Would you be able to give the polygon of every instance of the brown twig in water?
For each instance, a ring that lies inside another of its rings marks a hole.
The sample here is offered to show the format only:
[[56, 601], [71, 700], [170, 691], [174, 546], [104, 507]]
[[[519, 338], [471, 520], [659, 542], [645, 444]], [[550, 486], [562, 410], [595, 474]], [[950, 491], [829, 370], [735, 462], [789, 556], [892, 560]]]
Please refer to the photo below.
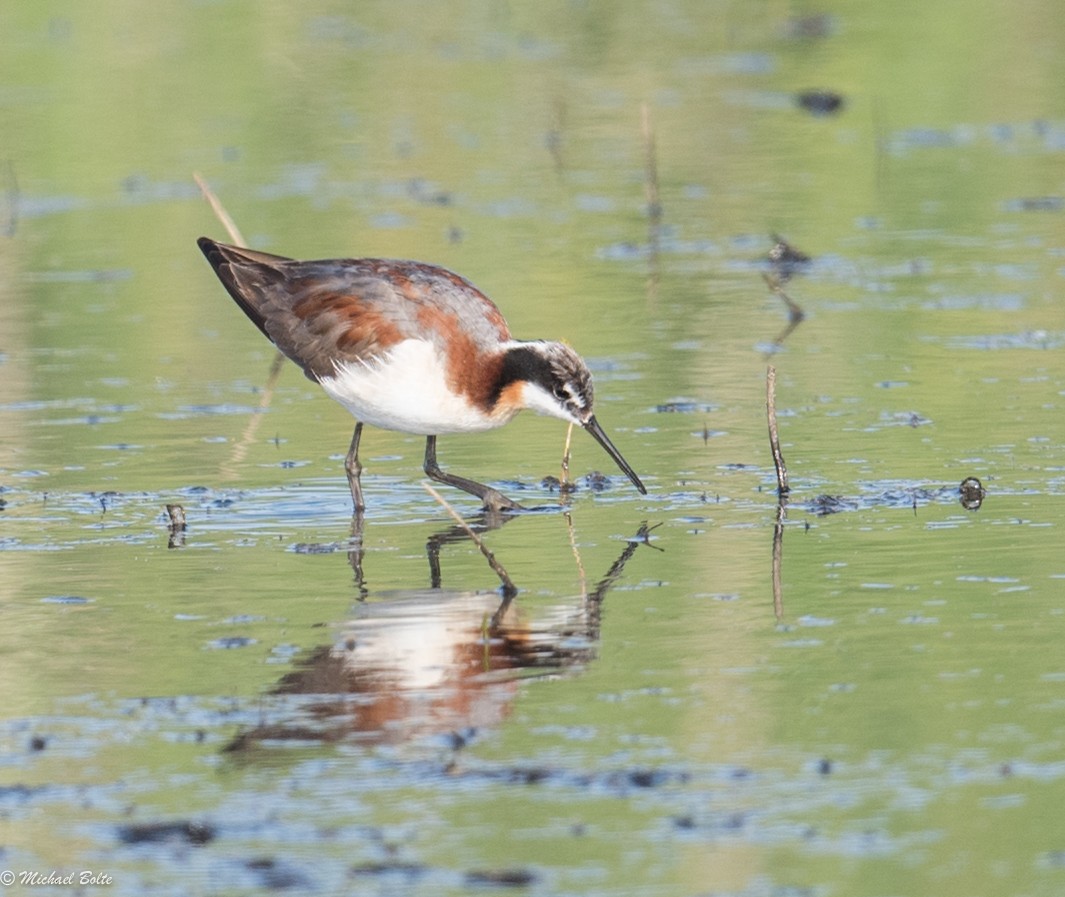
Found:
[[563, 495], [574, 490], [574, 484], [570, 481], [569, 474], [571, 455], [571, 447], [572, 439], [573, 425], [571, 422], [568, 426], [565, 440], [561, 466], [560, 495]]
[[772, 589], [775, 617], [779, 622], [783, 617], [782, 578], [782, 547], [787, 498], [789, 491], [787, 472], [780, 446], [776, 415], [775, 396], [776, 370], [770, 365], [767, 369], [766, 385], [767, 397], [766, 402], [768, 426], [771, 450], [775, 466], [778, 486], [778, 500], [774, 530], [772, 552]]
[[503, 588], [503, 594], [508, 599], [512, 598], [519, 592], [507, 572], [468, 524], [454, 508], [427, 482], [423, 482], [422, 486], [452, 517], [465, 531], [486, 559], [490, 567], [500, 580]]
[[767, 371], [766, 383], [767, 395], [766, 406], [771, 450], [776, 471], [778, 487], [778, 497], [782, 498], [788, 494], [789, 490], [787, 472], [780, 446], [777, 424], [775, 401], [775, 394], [776, 372], [774, 366], [768, 366]]

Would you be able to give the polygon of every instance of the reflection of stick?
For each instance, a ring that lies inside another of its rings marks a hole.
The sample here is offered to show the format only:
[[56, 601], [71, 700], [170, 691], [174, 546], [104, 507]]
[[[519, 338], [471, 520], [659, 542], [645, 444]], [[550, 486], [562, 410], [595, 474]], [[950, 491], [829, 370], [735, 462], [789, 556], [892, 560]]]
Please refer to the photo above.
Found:
[[656, 299], [659, 276], [660, 233], [661, 228], [662, 208], [660, 199], [655, 137], [648, 103], [642, 103], [641, 108], [641, 133], [644, 145], [645, 163], [645, 195], [647, 204], [650, 265], [648, 288], [649, 298]]
[[587, 593], [587, 580], [576, 538], [575, 531], [570, 513], [567, 511], [563, 513], [567, 524], [567, 529], [571, 548], [576, 564], [578, 573], [580, 593], [582, 597], [586, 597]]
[[642, 103], [641, 108], [641, 132], [644, 144], [645, 160], [645, 191], [647, 203], [648, 215], [652, 226], [657, 227], [661, 220], [662, 210], [660, 201], [655, 139], [650, 113], [650, 109], [648, 103]]
[[776, 472], [778, 487], [778, 496], [782, 497], [787, 495], [789, 491], [788, 479], [784, 459], [781, 452], [777, 424], [775, 402], [775, 390], [776, 372], [774, 366], [768, 366], [767, 371], [767, 403], [766, 401], [769, 434], [771, 449]]
[[783, 617], [782, 578], [782, 544], [784, 528], [784, 521], [786, 513], [785, 506], [785, 500], [783, 496], [778, 503], [774, 530], [772, 556], [772, 587], [775, 617], [779, 622]]
[[805, 314], [803, 310], [784, 290], [780, 280], [767, 274], [763, 274], [763, 278], [772, 293], [780, 297], [787, 307], [789, 316], [789, 323], [794, 326], [804, 320]]
[[234, 478], [238, 475], [236, 468], [245, 460], [249, 447], [254, 441], [265, 412], [271, 404], [273, 393], [280, 375], [285, 357], [281, 352], [276, 352], [272, 361], [266, 382], [261, 391], [257, 409], [250, 417], [240, 438], [234, 445], [229, 458], [221, 467], [221, 472], [228, 478]]
[[496, 574], [502, 583], [504, 596], [510, 598], [517, 594], [518, 590], [506, 571], [467, 523], [433, 487], [424, 481], [423, 487], [452, 517], [465, 531], [486, 559], [490, 567]]
[[[228, 478], [237, 476], [235, 468], [245, 460], [249, 446], [254, 441], [264, 413], [271, 403], [273, 393], [280, 375], [284, 357], [281, 352], [277, 350], [272, 361], [267, 380], [261, 392], [257, 412], [250, 417], [240, 438], [234, 446], [227, 462], [221, 468], [223, 474]], [[242, 247], [246, 246], [246, 242], [234, 221], [206, 181], [197, 173], [192, 174], [204, 197], [234, 244]]]
[[2, 232], [4, 236], [13, 237], [17, 231], [20, 196], [18, 183], [13, 163], [8, 159], [7, 164], [8, 185], [5, 192], [8, 208]]

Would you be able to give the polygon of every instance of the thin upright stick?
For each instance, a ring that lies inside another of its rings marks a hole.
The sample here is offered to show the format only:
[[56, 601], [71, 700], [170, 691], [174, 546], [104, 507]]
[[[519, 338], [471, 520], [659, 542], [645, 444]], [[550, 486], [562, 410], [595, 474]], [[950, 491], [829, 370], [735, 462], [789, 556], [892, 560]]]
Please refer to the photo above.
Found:
[[500, 580], [502, 584], [504, 596], [511, 598], [517, 594], [518, 590], [507, 572], [468, 524], [461, 516], [428, 482], [422, 482], [423, 487], [452, 517], [465, 531], [486, 559], [490, 567]]
[[229, 236], [234, 245], [246, 248], [247, 245], [239, 229], [217, 196], [199, 173], [194, 172], [193, 177], [210, 206]]
[[775, 392], [776, 372], [774, 366], [768, 366], [767, 371], [767, 413], [770, 442], [776, 472], [778, 487], [778, 500], [774, 530], [772, 554], [772, 587], [775, 616], [778, 621], [783, 618], [782, 576], [782, 545], [787, 497], [789, 489], [786, 467], [780, 447], [775, 404]]
[[787, 495], [789, 491], [788, 478], [784, 459], [780, 447], [775, 404], [775, 390], [776, 374], [775, 367], [769, 366], [767, 370], [766, 384], [767, 388], [767, 403], [766, 401], [770, 445], [776, 472], [778, 487], [778, 496], [782, 497]]
[[567, 429], [561, 465], [561, 471], [560, 494], [563, 495], [571, 489], [572, 485], [569, 476], [573, 424], [570, 423]]

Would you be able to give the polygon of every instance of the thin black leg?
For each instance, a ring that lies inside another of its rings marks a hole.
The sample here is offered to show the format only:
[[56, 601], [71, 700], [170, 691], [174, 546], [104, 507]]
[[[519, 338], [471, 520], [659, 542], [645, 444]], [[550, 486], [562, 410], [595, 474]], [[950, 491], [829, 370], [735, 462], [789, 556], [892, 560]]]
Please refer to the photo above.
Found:
[[357, 421], [345, 462], [345, 468], [354, 506], [355, 512], [362, 512], [365, 508], [360, 477], [363, 468], [358, 458], [358, 450], [363, 423]]
[[521, 510], [522, 506], [508, 498], [498, 491], [490, 487], [456, 475], [446, 473], [440, 469], [436, 457], [436, 435], [427, 436], [424, 466], [424, 471], [432, 479], [459, 489], [475, 496], [481, 500], [485, 509], [492, 512]]

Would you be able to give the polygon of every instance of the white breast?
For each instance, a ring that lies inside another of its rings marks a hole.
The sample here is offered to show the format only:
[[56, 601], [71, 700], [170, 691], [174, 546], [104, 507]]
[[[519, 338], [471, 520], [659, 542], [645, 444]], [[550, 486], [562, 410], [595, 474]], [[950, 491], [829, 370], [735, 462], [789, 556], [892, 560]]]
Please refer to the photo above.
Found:
[[447, 388], [446, 371], [433, 345], [426, 341], [409, 339], [395, 345], [388, 353], [369, 363], [339, 363], [335, 377], [321, 379], [321, 385], [330, 396], [348, 409], [357, 420], [380, 428], [419, 435], [433, 435], [488, 430], [502, 425], [507, 420], [493, 419], [470, 403], [464, 396], [454, 394]]

